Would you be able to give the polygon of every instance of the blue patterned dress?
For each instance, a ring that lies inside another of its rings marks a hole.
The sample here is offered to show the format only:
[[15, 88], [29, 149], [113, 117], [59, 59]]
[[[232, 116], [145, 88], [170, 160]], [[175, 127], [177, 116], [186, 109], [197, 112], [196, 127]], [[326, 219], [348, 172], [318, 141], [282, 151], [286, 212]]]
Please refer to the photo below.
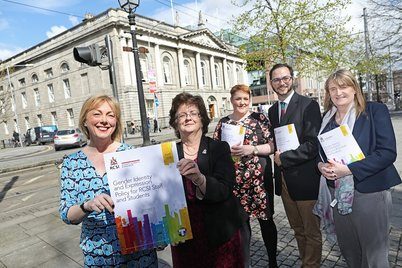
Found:
[[[143, 267], [158, 267], [157, 255], [155, 250], [145, 250], [133, 254], [121, 255], [114, 218], [114, 216], [106, 210], [100, 213], [93, 212], [83, 219], [80, 246], [83, 251], [85, 267]], [[68, 224], [71, 224], [67, 217], [68, 210], [71, 206], [83, 203], [85, 201], [90, 200], [102, 193], [110, 195], [110, 191], [106, 174], [102, 177], [97, 174], [94, 167], [82, 150], [70, 155], [64, 159], [61, 171], [61, 185], [60, 206], [59, 210], [62, 220]], [[126, 144], [121, 144], [116, 151], [121, 151], [133, 148]]]

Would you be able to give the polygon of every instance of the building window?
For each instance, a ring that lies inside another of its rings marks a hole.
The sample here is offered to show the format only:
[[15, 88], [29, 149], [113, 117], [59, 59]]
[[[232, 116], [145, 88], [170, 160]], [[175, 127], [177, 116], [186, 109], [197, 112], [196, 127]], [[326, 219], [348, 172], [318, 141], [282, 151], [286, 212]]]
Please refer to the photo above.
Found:
[[220, 80], [221, 82], [221, 75], [220, 68], [218, 64], [216, 64], [214, 65], [215, 71], [215, 83], [218, 87], [219, 86], [221, 85]]
[[185, 85], [187, 85], [191, 84], [191, 69], [189, 60], [185, 59], [187, 60], [184, 60], [184, 68], [183, 73], [184, 77]]
[[40, 89], [36, 88], [32, 91], [34, 91], [34, 95], [35, 105], [37, 107], [39, 107], [41, 102], [40, 101], [40, 95], [39, 90]]
[[22, 105], [23, 109], [26, 109], [27, 105], [27, 101], [26, 92], [21, 92], [21, 97]]
[[171, 62], [169, 58], [170, 57], [165, 56], [163, 59], [163, 64], [164, 82], [166, 84], [172, 84], [172, 71]]
[[71, 90], [70, 86], [69, 79], [64, 79], [63, 81], [64, 95], [66, 99], [71, 98]]
[[19, 82], [20, 87], [24, 87], [26, 85], [25, 78], [20, 79], [18, 80]]
[[61, 68], [60, 68], [62, 73], [65, 73], [69, 71], [70, 69], [68, 64], [67, 63], [63, 63], [61, 66]]
[[69, 108], [71, 109], [67, 109], [68, 125], [70, 126], [74, 126], [74, 116], [73, 109]]
[[25, 126], [26, 130], [30, 128], [29, 117], [25, 117], [24, 119], [25, 123]]
[[206, 75], [207, 71], [206, 68], [206, 64], [203, 60], [201, 63], [201, 75], [202, 85], [205, 86], [206, 84]]
[[42, 114], [37, 114], [37, 122], [38, 126], [43, 126], [43, 121]]
[[4, 91], [4, 90], [3, 86], [0, 86], [0, 92]]
[[236, 67], [236, 71], [237, 81], [238, 84], [241, 83], [242, 79], [241, 80], [242, 76], [241, 73], [240, 68]]
[[58, 126], [57, 117], [57, 115], [55, 111], [51, 112], [51, 118], [52, 124]]
[[43, 72], [45, 72], [45, 77], [48, 78], [48, 79], [53, 77], [53, 73], [52, 68], [48, 68], [50, 69], [47, 69]]
[[143, 82], [148, 81], [148, 63], [146, 59], [142, 54], [140, 57], [141, 74], [141, 78]]
[[54, 90], [53, 86], [52, 84], [48, 84], [47, 86], [48, 90], [48, 98], [50, 103], [53, 103], [55, 101]]
[[9, 131], [7, 125], [7, 121], [5, 121], [3, 122], [3, 126], [5, 134], [5, 135], [9, 135]]
[[40, 81], [39, 80], [37, 74], [33, 74], [31, 78], [32, 83], [36, 83]]

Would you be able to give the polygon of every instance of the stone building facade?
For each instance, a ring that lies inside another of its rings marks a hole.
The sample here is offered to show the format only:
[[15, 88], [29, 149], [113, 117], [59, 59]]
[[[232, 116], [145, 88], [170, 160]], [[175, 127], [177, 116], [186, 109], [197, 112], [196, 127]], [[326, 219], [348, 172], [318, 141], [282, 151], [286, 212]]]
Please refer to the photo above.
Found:
[[[109, 34], [113, 47], [113, 57], [116, 74], [118, 97], [122, 108], [124, 125], [128, 126], [132, 120], [140, 125], [140, 115], [131, 37], [126, 12], [116, 9], [109, 9], [101, 14], [87, 18], [83, 22], [68, 30], [0, 63], [0, 140], [9, 139], [15, 129], [24, 134], [27, 129], [37, 126], [55, 124], [60, 129], [76, 127], [82, 103], [91, 95], [102, 93], [112, 95], [112, 88], [107, 67], [109, 62], [105, 50], [105, 36]], [[222, 117], [230, 108], [230, 88], [237, 83], [247, 83], [247, 74], [245, 70], [245, 62], [237, 56], [237, 48], [223, 42], [201, 25], [195, 30], [174, 26], [145, 17], [136, 15], [137, 40], [140, 52], [140, 59], [147, 114], [151, 119], [157, 117], [161, 127], [168, 126], [168, 115], [172, 98], [179, 93], [184, 91], [202, 96], [212, 118]], [[72, 53], [74, 47], [87, 46], [94, 44], [100, 45], [104, 63], [102, 67], [92, 67], [75, 61]], [[149, 93], [150, 81], [156, 81], [156, 93]], [[8, 66], [10, 73], [9, 78], [5, 71]], [[13, 101], [12, 93], [15, 97], [15, 106]], [[155, 105], [156, 98], [159, 105]]]

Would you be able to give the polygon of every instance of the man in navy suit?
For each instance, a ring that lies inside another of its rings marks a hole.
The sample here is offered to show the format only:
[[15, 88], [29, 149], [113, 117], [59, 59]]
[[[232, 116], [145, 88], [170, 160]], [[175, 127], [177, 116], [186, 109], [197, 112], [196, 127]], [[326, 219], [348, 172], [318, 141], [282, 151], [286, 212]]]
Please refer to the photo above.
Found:
[[312, 211], [317, 199], [319, 187], [319, 176], [316, 166], [316, 161], [318, 154], [318, 144], [317, 135], [319, 131], [321, 123], [321, 116], [318, 103], [309, 98], [300, 95], [293, 90], [293, 71], [292, 67], [286, 64], [276, 64], [270, 71], [271, 86], [278, 96], [279, 101], [274, 104], [269, 110], [268, 114], [272, 127], [271, 132], [274, 136], [274, 128], [290, 124], [294, 124], [300, 145], [297, 149], [282, 152], [276, 151], [274, 158], [275, 193], [281, 196], [290, 226], [294, 230], [302, 263], [302, 267], [320, 267], [322, 248], [322, 239], [319, 218], [312, 213]]

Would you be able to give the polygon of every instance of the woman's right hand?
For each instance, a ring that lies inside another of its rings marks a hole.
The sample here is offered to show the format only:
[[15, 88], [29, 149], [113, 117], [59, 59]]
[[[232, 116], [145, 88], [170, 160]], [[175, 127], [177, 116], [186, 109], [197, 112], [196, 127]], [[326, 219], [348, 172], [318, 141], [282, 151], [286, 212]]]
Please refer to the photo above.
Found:
[[334, 175], [332, 168], [332, 164], [328, 163], [319, 162], [318, 164], [318, 168], [322, 175], [328, 179], [331, 180], [337, 179], [336, 178]]
[[103, 211], [102, 210], [106, 209], [111, 213], [113, 213], [114, 204], [112, 198], [108, 195], [103, 193], [99, 195], [95, 197], [95, 198], [84, 203], [84, 208], [89, 211], [95, 211], [99, 213]]

